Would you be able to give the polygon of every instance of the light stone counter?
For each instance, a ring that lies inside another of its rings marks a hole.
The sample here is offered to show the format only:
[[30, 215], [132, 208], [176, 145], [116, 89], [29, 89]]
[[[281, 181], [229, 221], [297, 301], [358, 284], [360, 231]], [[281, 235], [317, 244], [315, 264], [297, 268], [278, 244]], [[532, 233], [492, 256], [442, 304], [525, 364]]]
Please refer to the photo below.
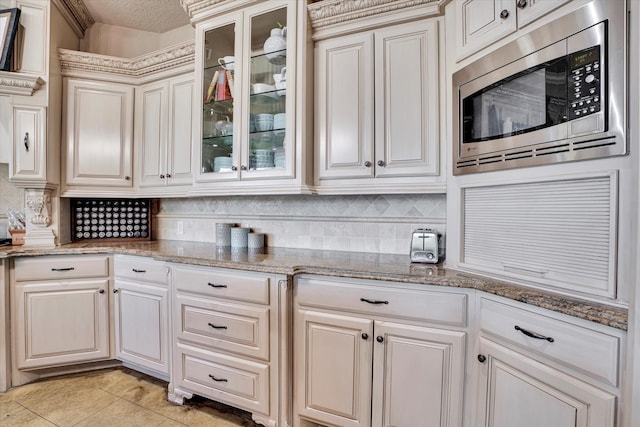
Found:
[[438, 265], [409, 263], [409, 256], [382, 254], [296, 249], [268, 248], [266, 254], [250, 254], [219, 250], [215, 244], [208, 243], [161, 240], [146, 242], [124, 243], [76, 243], [63, 245], [54, 249], [24, 249], [20, 247], [8, 247], [0, 249], [0, 258], [48, 255], [107, 253], [145, 256], [164, 261], [288, 275], [313, 274], [350, 278], [367, 279], [474, 289], [620, 329], [627, 330], [628, 309], [601, 304], [573, 297], [568, 297], [545, 291], [528, 288], [444, 268]]

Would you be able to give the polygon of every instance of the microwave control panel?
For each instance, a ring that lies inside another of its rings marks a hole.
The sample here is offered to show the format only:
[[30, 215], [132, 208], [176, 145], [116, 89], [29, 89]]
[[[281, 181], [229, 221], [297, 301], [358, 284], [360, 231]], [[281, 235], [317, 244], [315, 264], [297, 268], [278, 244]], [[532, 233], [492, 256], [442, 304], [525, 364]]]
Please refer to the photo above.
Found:
[[568, 100], [570, 107], [568, 110], [570, 120], [596, 113], [601, 110], [601, 81], [600, 46], [595, 46], [588, 49], [573, 53], [568, 56], [570, 66], [568, 80]]

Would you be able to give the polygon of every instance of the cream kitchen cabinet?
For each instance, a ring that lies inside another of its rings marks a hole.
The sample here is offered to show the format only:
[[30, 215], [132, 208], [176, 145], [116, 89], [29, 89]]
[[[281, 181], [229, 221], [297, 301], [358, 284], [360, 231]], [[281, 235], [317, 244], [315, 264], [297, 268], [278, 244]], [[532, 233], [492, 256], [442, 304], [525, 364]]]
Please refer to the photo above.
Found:
[[152, 190], [151, 187], [163, 189], [174, 186], [191, 186], [193, 178], [192, 169], [192, 150], [193, 140], [192, 136], [194, 85], [193, 73], [144, 85], [136, 88], [135, 113], [135, 142], [137, 158], [136, 180], [140, 188], [145, 188], [145, 193]]
[[445, 188], [440, 165], [440, 127], [439, 90], [441, 86], [440, 45], [441, 20], [433, 18], [318, 41], [316, 45], [315, 104], [316, 117], [315, 138], [315, 185], [319, 193], [406, 192], [444, 192]]
[[456, 54], [457, 60], [461, 60], [489, 46], [499, 40], [515, 32], [571, 0], [456, 0], [455, 7], [457, 25], [455, 36], [457, 50]]
[[307, 83], [310, 78], [310, 50], [306, 41], [306, 1], [271, 0], [267, 1], [246, 2], [246, 7], [230, 11], [228, 5], [208, 8], [206, 13], [200, 14], [197, 1], [187, 7], [194, 7], [193, 22], [196, 28], [196, 96], [194, 110], [196, 114], [194, 133], [199, 142], [196, 147], [195, 193], [220, 194], [309, 193], [310, 153], [312, 111], [306, 107], [312, 98]]
[[109, 297], [110, 283], [110, 257], [102, 255], [80, 256], [48, 256], [16, 259], [13, 271], [12, 313], [13, 363], [18, 370], [28, 370], [110, 359]]
[[174, 325], [172, 382], [169, 387], [169, 400], [181, 404], [184, 398], [189, 398], [196, 394], [237, 407], [252, 413], [254, 420], [267, 426], [280, 426], [289, 425], [288, 415], [290, 411], [287, 391], [290, 386], [287, 365], [286, 337], [288, 336], [287, 281], [285, 277], [249, 272], [181, 265], [172, 265], [173, 288], [172, 297]]
[[496, 298], [481, 296], [479, 300], [480, 333], [476, 366], [478, 373], [478, 402], [477, 425], [491, 427], [532, 427], [536, 426], [579, 427], [616, 427], [620, 368], [621, 332], [610, 328], [575, 323], [568, 319], [508, 301], [502, 301]]
[[12, 158], [9, 164], [9, 179], [15, 182], [36, 184], [46, 182], [47, 176], [46, 140], [46, 107], [13, 105], [13, 114]]
[[295, 421], [302, 423], [306, 421], [334, 426], [389, 426], [393, 425], [430, 426], [459, 426], [462, 422], [462, 403], [466, 331], [460, 328], [465, 326], [467, 295], [460, 293], [441, 293], [423, 289], [402, 289], [393, 284], [372, 284], [362, 281], [343, 281], [308, 276], [297, 279], [295, 291], [294, 335]]
[[164, 263], [141, 257], [118, 255], [114, 256], [114, 268], [115, 276], [114, 283], [115, 357], [137, 369], [166, 380], [170, 374], [171, 349], [170, 312], [170, 268]]
[[63, 169], [66, 173], [65, 184], [67, 188], [81, 187], [105, 187], [123, 190], [132, 188], [133, 114], [134, 90], [133, 85], [101, 81], [92, 81], [84, 79], [64, 78], [64, 142]]

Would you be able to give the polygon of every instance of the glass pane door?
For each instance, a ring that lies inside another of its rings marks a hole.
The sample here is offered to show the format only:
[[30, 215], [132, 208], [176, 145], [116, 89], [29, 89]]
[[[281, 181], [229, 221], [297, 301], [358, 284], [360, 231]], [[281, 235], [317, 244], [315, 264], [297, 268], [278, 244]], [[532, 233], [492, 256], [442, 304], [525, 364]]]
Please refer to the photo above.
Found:
[[233, 166], [234, 134], [234, 102], [235, 90], [234, 86], [236, 66], [234, 53], [235, 39], [235, 24], [229, 24], [205, 32], [204, 41], [203, 63], [204, 67], [203, 78], [203, 86], [202, 155], [201, 173], [227, 173], [236, 170]]
[[285, 7], [252, 16], [250, 26], [251, 30], [249, 72], [250, 85], [249, 114], [249, 171], [283, 170], [286, 166], [286, 146], [285, 142], [287, 123], [286, 99], [287, 87], [287, 9]]

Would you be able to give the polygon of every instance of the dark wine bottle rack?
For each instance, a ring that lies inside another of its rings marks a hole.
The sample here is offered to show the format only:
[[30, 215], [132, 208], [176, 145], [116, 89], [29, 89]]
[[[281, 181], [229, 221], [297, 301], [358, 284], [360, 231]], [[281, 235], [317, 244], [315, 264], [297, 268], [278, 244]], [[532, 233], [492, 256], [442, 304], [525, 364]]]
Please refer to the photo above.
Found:
[[72, 241], [76, 242], [81, 241], [142, 241], [151, 240], [151, 199], [71, 199], [71, 225]]

